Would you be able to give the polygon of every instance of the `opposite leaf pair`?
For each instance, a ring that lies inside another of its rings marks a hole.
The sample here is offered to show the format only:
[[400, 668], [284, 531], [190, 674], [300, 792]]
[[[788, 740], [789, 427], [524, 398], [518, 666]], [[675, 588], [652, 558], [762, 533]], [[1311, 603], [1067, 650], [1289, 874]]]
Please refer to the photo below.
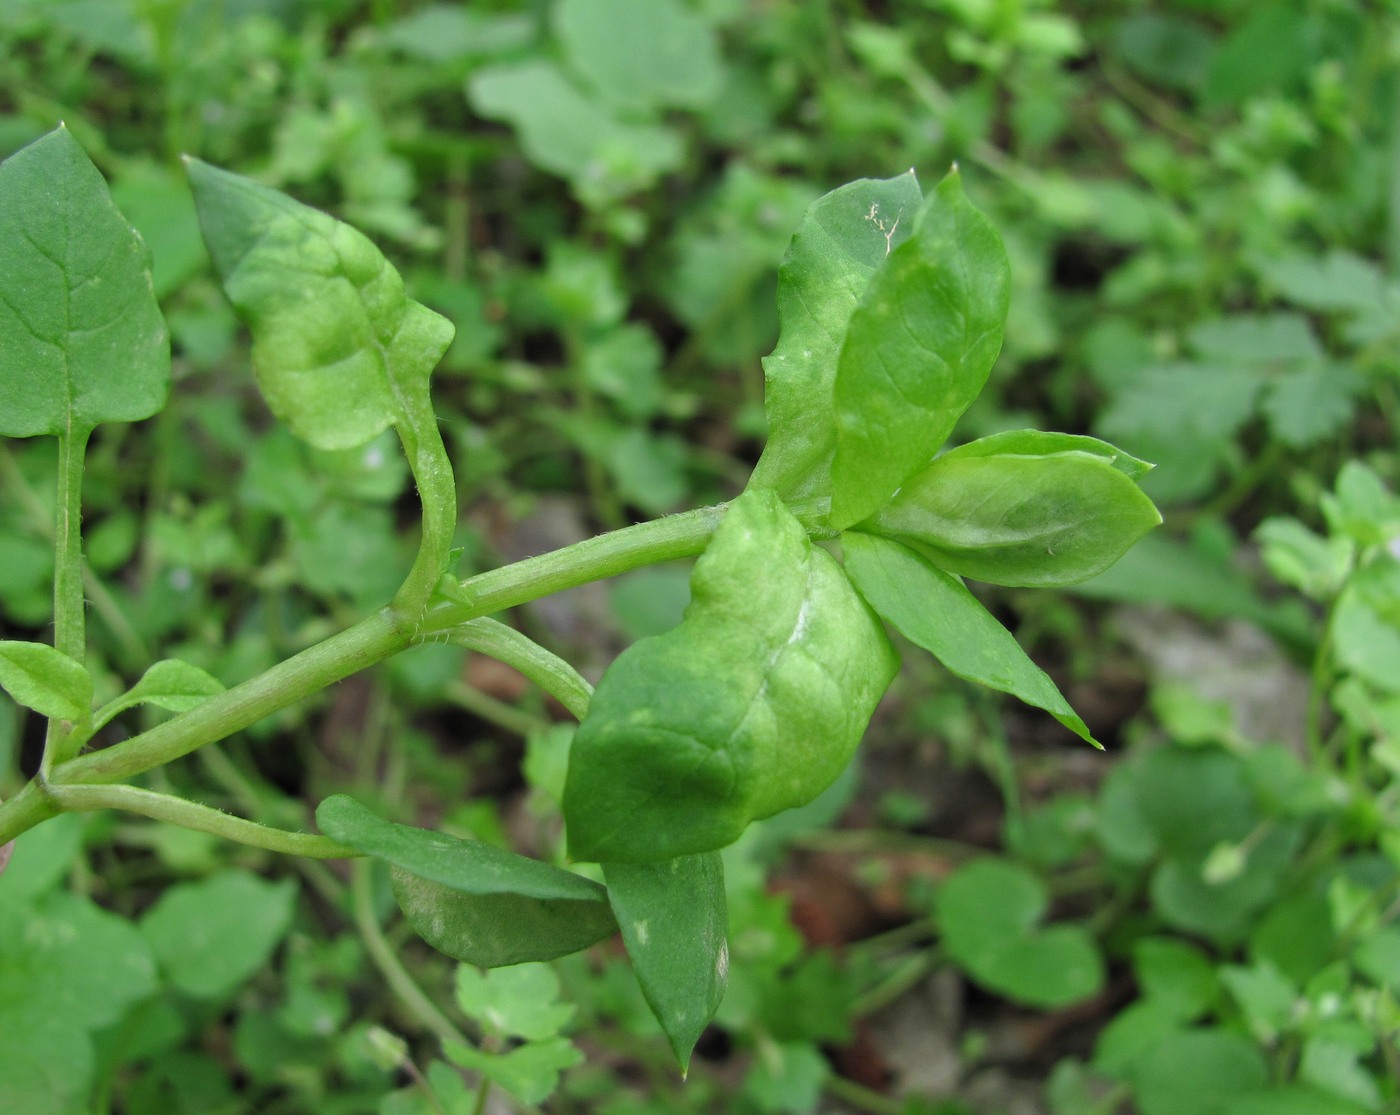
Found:
[[[1008, 692], [1047, 710], [1087, 740], [1091, 735], [1049, 679], [958, 580], [958, 574], [1009, 585], [1069, 584], [1110, 565], [1161, 517], [1134, 481], [1150, 467], [1093, 438], [1021, 430], [986, 438], [931, 459], [983, 385], [1001, 343], [1009, 281], [1006, 257], [994, 228], [966, 200], [954, 173], [920, 207], [913, 177], [851, 184], [813, 203], [779, 273], [783, 336], [766, 365], [772, 431], [748, 491], [734, 502], [693, 573], [691, 605], [680, 627], [632, 646], [603, 676], [573, 747], [564, 802], [571, 854], [583, 860], [650, 862], [715, 850], [733, 842], [750, 822], [811, 801], [847, 764], [881, 695], [898, 670], [898, 658], [870, 607], [961, 676]], [[845, 567], [813, 541], [783, 499], [816, 511], [817, 528], [841, 527]]]

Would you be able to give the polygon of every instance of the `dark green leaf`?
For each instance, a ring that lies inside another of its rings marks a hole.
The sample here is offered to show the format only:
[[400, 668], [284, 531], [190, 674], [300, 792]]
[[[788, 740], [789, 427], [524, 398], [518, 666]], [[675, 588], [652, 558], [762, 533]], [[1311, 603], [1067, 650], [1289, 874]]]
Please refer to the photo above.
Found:
[[737, 838], [749, 822], [810, 801], [840, 774], [858, 743], [876, 703], [897, 669], [897, 659], [878, 623], [829, 554], [811, 544], [803, 529], [772, 492], [751, 489], [732, 504], [692, 577], [692, 601], [678, 629], [634, 644], [604, 674], [573, 746], [564, 802], [571, 852], [576, 858], [626, 862], [660, 861], [723, 847]]
[[142, 241], [113, 205], [106, 183], [67, 129], [62, 126], [0, 163], [0, 434], [8, 436], [67, 435], [110, 421], [138, 421], [159, 412], [165, 404], [170, 382], [169, 338], [152, 289], [148, 253]]
[[846, 532], [842, 537], [847, 573], [863, 597], [887, 620], [912, 641], [930, 652], [956, 676], [1011, 694], [1032, 705], [1046, 710], [1073, 732], [1097, 746], [1084, 722], [1075, 713], [1049, 677], [1029, 659], [1010, 632], [976, 600], [957, 578], [937, 568], [904, 544], [857, 532]]
[[728, 974], [727, 911], [722, 862], [719, 853], [706, 853], [658, 863], [603, 865], [609, 898], [636, 975], [646, 997], [685, 1072], [694, 1045], [714, 1015], [724, 995]]
[[772, 488], [788, 499], [829, 493], [831, 460], [836, 447], [836, 423], [833, 396], [838, 357], [851, 317], [864, 291], [893, 248], [907, 240], [923, 197], [912, 172], [887, 180], [859, 180], [829, 193], [810, 205], [791, 242], [779, 271], [778, 302], [781, 330], [777, 347], [763, 362], [766, 382], [765, 403], [769, 428], [768, 441], [750, 482], [753, 487]]
[[927, 464], [951, 432], [959, 417], [981, 390], [999, 352], [1009, 300], [1009, 263], [996, 229], [966, 200], [956, 171], [945, 178], [923, 204], [909, 239], [892, 251], [864, 291], [841, 347], [834, 392], [838, 440], [832, 466], [833, 498], [831, 516], [834, 526], [844, 528], [871, 516], [913, 474]]
[[383, 821], [344, 794], [323, 801], [317, 811], [318, 825], [335, 840], [394, 864], [394, 888], [402, 909], [416, 931], [437, 949], [482, 968], [553, 958], [585, 948], [617, 931], [604, 888], [581, 876], [487, 844]]
[[1236, 1032], [1203, 1028], [1183, 1030], [1161, 1036], [1133, 1065], [1131, 1073], [1138, 1105], [1143, 1115], [1225, 1115], [1233, 1101], [1263, 1086], [1269, 1075], [1263, 1052], [1252, 1040]]
[[190, 158], [188, 168], [205, 239], [228, 296], [253, 333], [253, 359], [259, 385], [272, 410], [300, 436], [320, 449], [340, 449], [361, 445], [389, 426], [420, 434], [437, 426], [428, 393], [428, 376], [454, 337], [451, 323], [406, 296], [400, 275], [364, 235], [331, 217], [250, 180]]
[[47, 644], [6, 640], [0, 642], [0, 686], [18, 703], [48, 717], [82, 723], [90, 714], [93, 695], [93, 679], [84, 666]]
[[987, 457], [973, 451], [955, 450], [939, 458], [912, 479], [865, 525], [867, 529], [914, 544], [938, 566], [958, 574], [999, 584], [1040, 586], [1074, 584], [1102, 572], [1162, 519], [1151, 501], [1127, 475], [1102, 455], [1076, 451], [1037, 456], [1005, 453]]

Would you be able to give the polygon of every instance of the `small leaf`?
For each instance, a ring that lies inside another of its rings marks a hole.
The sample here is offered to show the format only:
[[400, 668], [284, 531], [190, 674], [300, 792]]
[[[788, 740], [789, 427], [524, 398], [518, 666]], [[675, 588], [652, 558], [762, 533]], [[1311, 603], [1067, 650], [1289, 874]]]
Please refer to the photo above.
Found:
[[153, 704], [160, 708], [177, 713], [190, 710], [211, 696], [224, 692], [224, 685], [202, 669], [176, 659], [167, 659], [153, 664], [130, 690], [102, 707], [94, 717], [94, 724], [98, 729], [120, 712], [143, 703]]
[[539, 1105], [556, 1090], [561, 1071], [583, 1062], [583, 1054], [565, 1038], [557, 1037], [546, 1040], [530, 1042], [506, 1052], [494, 1053], [451, 1042], [444, 1042], [444, 1051], [450, 1060], [493, 1081], [526, 1105]]
[[1028, 704], [1046, 710], [1069, 729], [1097, 746], [1083, 720], [1075, 713], [1048, 675], [1031, 661], [1008, 630], [980, 604], [957, 578], [935, 567], [910, 548], [900, 543], [857, 532], [848, 532], [842, 536], [847, 571], [860, 593], [883, 617], [916, 644], [929, 651], [956, 676], [1014, 695]]
[[392, 863], [395, 894], [405, 915], [425, 941], [447, 954], [484, 968], [558, 957], [587, 947], [617, 931], [604, 888], [580, 875], [483, 843], [384, 821], [344, 794], [323, 801], [317, 811], [318, 824], [332, 839]]
[[837, 425], [831, 521], [842, 529], [871, 516], [913, 474], [927, 464], [951, 432], [959, 417], [981, 390], [999, 352], [1009, 301], [1009, 263], [996, 229], [965, 198], [957, 172], [948, 175], [925, 201], [909, 239], [892, 251], [864, 291], [842, 343], [834, 391]]
[[1057, 1008], [1090, 997], [1102, 987], [1105, 977], [1104, 964], [1091, 937], [1082, 928], [1058, 924], [1042, 930], [1036, 927], [1048, 907], [1048, 896], [1042, 881], [1011, 862], [985, 858], [956, 871], [940, 886], [937, 899], [938, 920], [948, 954], [980, 983], [1023, 1004]]
[[634, 644], [605, 672], [572, 747], [564, 804], [571, 855], [607, 862], [653, 862], [716, 849], [735, 841], [749, 822], [810, 801], [838, 777], [857, 745], [876, 703], [897, 670], [897, 659], [881, 627], [829, 554], [811, 544], [803, 529], [772, 492], [754, 488], [733, 502], [692, 576], [692, 601], [679, 628]]
[[0, 163], [0, 436], [24, 437], [45, 434], [69, 436], [108, 421], [135, 421], [155, 415], [166, 403], [170, 380], [169, 337], [153, 292], [148, 253], [140, 237], [116, 209], [104, 180], [67, 129], [62, 126]]
[[703, 19], [677, 0], [561, 0], [552, 7], [551, 22], [571, 64], [607, 101], [642, 111], [668, 106], [697, 108], [713, 100], [721, 90], [724, 74], [714, 33]]
[[728, 972], [727, 914], [722, 861], [719, 853], [707, 853], [659, 863], [603, 865], [609, 898], [635, 973], [648, 1002], [666, 1034], [684, 1073], [687, 1069], [694, 1045], [716, 1012], [725, 992]]
[[80, 723], [90, 716], [94, 682], [84, 666], [47, 644], [6, 640], [0, 642], [0, 688], [5, 689], [16, 702], [47, 717]]
[[1042, 457], [1071, 452], [1085, 453], [1102, 459], [1131, 479], [1137, 480], [1153, 469], [1153, 464], [1134, 457], [1109, 443], [1093, 437], [1025, 429], [1005, 432], [981, 438], [948, 451], [942, 458], [991, 457], [1001, 455], [1014, 455]]
[[802, 219], [779, 269], [777, 301], [781, 330], [777, 347], [763, 362], [769, 436], [749, 486], [773, 489], [788, 499], [829, 494], [831, 461], [836, 447], [836, 423], [833, 394], [841, 345], [861, 296], [891, 251], [909, 237], [923, 197], [912, 172], [887, 180], [859, 180], [815, 200]]
[[519, 1037], [531, 1041], [556, 1036], [577, 1010], [573, 1005], [558, 1002], [560, 987], [559, 979], [547, 964], [525, 963], [516, 966], [482, 972], [469, 965], [459, 965], [456, 981], [456, 1001], [464, 1013], [480, 1022], [496, 1037]]
[[1100, 455], [1076, 451], [1037, 456], [956, 451], [943, 455], [910, 480], [863, 528], [910, 543], [946, 571], [993, 583], [1020, 586], [1060, 586], [1084, 581], [1107, 568], [1162, 519], [1152, 502], [1126, 474]]
[[297, 890], [294, 880], [272, 883], [243, 870], [229, 869], [201, 882], [183, 884], [166, 891], [142, 919], [140, 930], [170, 982], [182, 992], [196, 998], [216, 1001], [225, 999], [264, 964], [291, 925]]
[[301, 437], [319, 449], [343, 449], [361, 445], [391, 425], [423, 435], [437, 425], [428, 394], [429, 374], [450, 344], [455, 330], [447, 320], [406, 296], [401, 277], [364, 234], [277, 191], [194, 159], [186, 160], [204, 236], [229, 299], [253, 333], [253, 359], [259, 385], [272, 410]]

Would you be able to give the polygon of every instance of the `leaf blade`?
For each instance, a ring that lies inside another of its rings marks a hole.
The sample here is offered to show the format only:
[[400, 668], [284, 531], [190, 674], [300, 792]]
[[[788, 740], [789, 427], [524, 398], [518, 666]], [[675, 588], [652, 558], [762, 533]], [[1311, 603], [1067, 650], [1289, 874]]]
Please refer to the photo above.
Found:
[[956, 171], [948, 175], [925, 200], [910, 238], [893, 251], [863, 293], [841, 347], [834, 391], [837, 418], [836, 449], [832, 467], [832, 525], [843, 530], [879, 509], [908, 477], [927, 464], [986, 381], [1000, 348], [1009, 299], [1009, 265], [1001, 240], [990, 222], [966, 200]]
[[302, 438], [322, 450], [360, 446], [391, 425], [421, 434], [435, 423], [427, 392], [428, 377], [456, 333], [450, 322], [408, 297], [398, 272], [363, 234], [330, 216], [250, 180], [189, 157], [187, 167], [205, 240], [228, 297], [253, 332], [253, 359], [259, 385], [272, 410]]
[[680, 627], [639, 642], [619, 656], [600, 681], [572, 749], [563, 802], [572, 855], [607, 862], [652, 862], [714, 850], [735, 840], [749, 822], [811, 800], [840, 774], [861, 736], [877, 701], [897, 670], [897, 657], [879, 624], [829, 554], [811, 544], [805, 532], [772, 492], [753, 488], [733, 503], [692, 576], [692, 602]]
[[639, 984], [685, 1073], [696, 1042], [717, 1011], [726, 989], [728, 970], [727, 915], [722, 858], [713, 852], [657, 863], [603, 865], [608, 895]]
[[836, 447], [836, 418], [833, 394], [841, 346], [860, 298], [891, 250], [906, 241], [923, 198], [912, 171], [889, 180], [861, 180], [832, 191], [811, 204], [794, 234], [779, 270], [778, 307], [781, 335], [772, 353], [763, 360], [769, 437], [749, 485], [772, 489], [788, 499], [829, 494], [831, 461]]
[[0, 642], [0, 686], [18, 703], [34, 710], [47, 717], [82, 723], [91, 713], [93, 679], [84, 666], [48, 644], [6, 640]]
[[164, 408], [170, 384], [169, 337], [153, 291], [147, 247], [115, 207], [104, 179], [65, 126], [61, 126], [0, 163], [0, 435], [19, 437], [87, 431], [106, 421], [138, 421]]
[[1011, 694], [1029, 705], [1043, 709], [1089, 743], [1099, 746], [1082, 719], [1075, 713], [1048, 675], [1032, 662], [1013, 637], [954, 576], [936, 567], [903, 543], [857, 532], [842, 535], [847, 570], [855, 586], [876, 611], [912, 641], [930, 652], [956, 676]]

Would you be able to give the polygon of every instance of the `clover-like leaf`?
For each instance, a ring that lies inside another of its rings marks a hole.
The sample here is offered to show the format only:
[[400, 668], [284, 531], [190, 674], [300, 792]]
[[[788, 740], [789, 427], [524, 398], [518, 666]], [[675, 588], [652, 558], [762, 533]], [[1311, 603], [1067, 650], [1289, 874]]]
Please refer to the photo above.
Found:
[[170, 380], [169, 337], [153, 291], [148, 251], [140, 237], [114, 206], [106, 182], [68, 130], [61, 126], [0, 163], [0, 436], [84, 435], [104, 421], [137, 421], [155, 415], [166, 403]]
[[632, 966], [646, 998], [668, 1038], [683, 1071], [687, 1069], [693, 1047], [719, 1007], [727, 985], [728, 968], [727, 913], [722, 859], [714, 852], [657, 863], [604, 864], [608, 893]]
[[391, 425], [424, 439], [437, 431], [428, 391], [428, 376], [453, 339], [454, 327], [444, 318], [406, 296], [401, 277], [368, 238], [356, 230], [273, 189], [191, 158], [186, 161], [205, 239], [229, 299], [253, 332], [253, 362], [259, 385], [272, 410], [300, 436], [321, 450], [360, 446]]
[[777, 299], [781, 333], [775, 350], [764, 359], [765, 404], [769, 428], [768, 440], [749, 484], [775, 490], [788, 499], [829, 494], [831, 461], [836, 448], [836, 419], [833, 395], [838, 358], [851, 318], [873, 275], [911, 232], [923, 197], [912, 171], [889, 180], [861, 180], [841, 187], [816, 200], [805, 213], [780, 267]]
[[346, 795], [336, 795], [322, 802], [317, 811], [318, 826], [335, 840], [393, 864], [394, 892], [407, 919], [429, 944], [453, 957], [486, 968], [553, 958], [583, 949], [612, 934], [617, 928], [603, 887], [580, 875], [476, 841], [384, 821]]
[[1104, 964], [1091, 936], [1080, 927], [1064, 925], [1039, 928], [1049, 903], [1045, 884], [1018, 865], [986, 857], [956, 871], [940, 886], [937, 896], [937, 918], [948, 954], [979, 983], [1026, 1005], [1057, 1008], [1090, 997], [1102, 987], [1105, 977]]
[[1111, 459], [1099, 451], [985, 452], [976, 442], [944, 454], [909, 480], [862, 528], [911, 543], [944, 570], [987, 582], [1017, 586], [1054, 586], [1078, 583], [1106, 569], [1162, 519], [1157, 509], [1125, 470], [1142, 465], [1131, 458]]
[[841, 536], [847, 572], [855, 586], [876, 611], [916, 644], [929, 651], [956, 676], [1011, 694], [1030, 705], [1046, 710], [1069, 729], [1097, 746], [1084, 721], [1076, 714], [1048, 675], [1031, 661], [1011, 634], [956, 577], [938, 568], [910, 548], [898, 542], [850, 530]]
[[967, 201], [955, 170], [924, 201], [909, 239], [893, 250], [866, 287], [842, 342], [834, 390], [837, 425], [831, 520], [840, 529], [872, 516], [939, 449], [964, 411], [982, 389], [1000, 349], [1009, 301], [1009, 264], [999, 236], [988, 220]]
[[733, 502], [692, 575], [692, 600], [680, 627], [634, 644], [604, 673], [573, 745], [563, 801], [571, 854], [580, 859], [625, 862], [657, 861], [717, 849], [734, 841], [750, 822], [812, 800], [840, 774], [857, 745], [876, 703], [897, 670], [897, 658], [881, 626], [830, 555], [810, 542], [801, 526], [772, 492], [753, 488]]

